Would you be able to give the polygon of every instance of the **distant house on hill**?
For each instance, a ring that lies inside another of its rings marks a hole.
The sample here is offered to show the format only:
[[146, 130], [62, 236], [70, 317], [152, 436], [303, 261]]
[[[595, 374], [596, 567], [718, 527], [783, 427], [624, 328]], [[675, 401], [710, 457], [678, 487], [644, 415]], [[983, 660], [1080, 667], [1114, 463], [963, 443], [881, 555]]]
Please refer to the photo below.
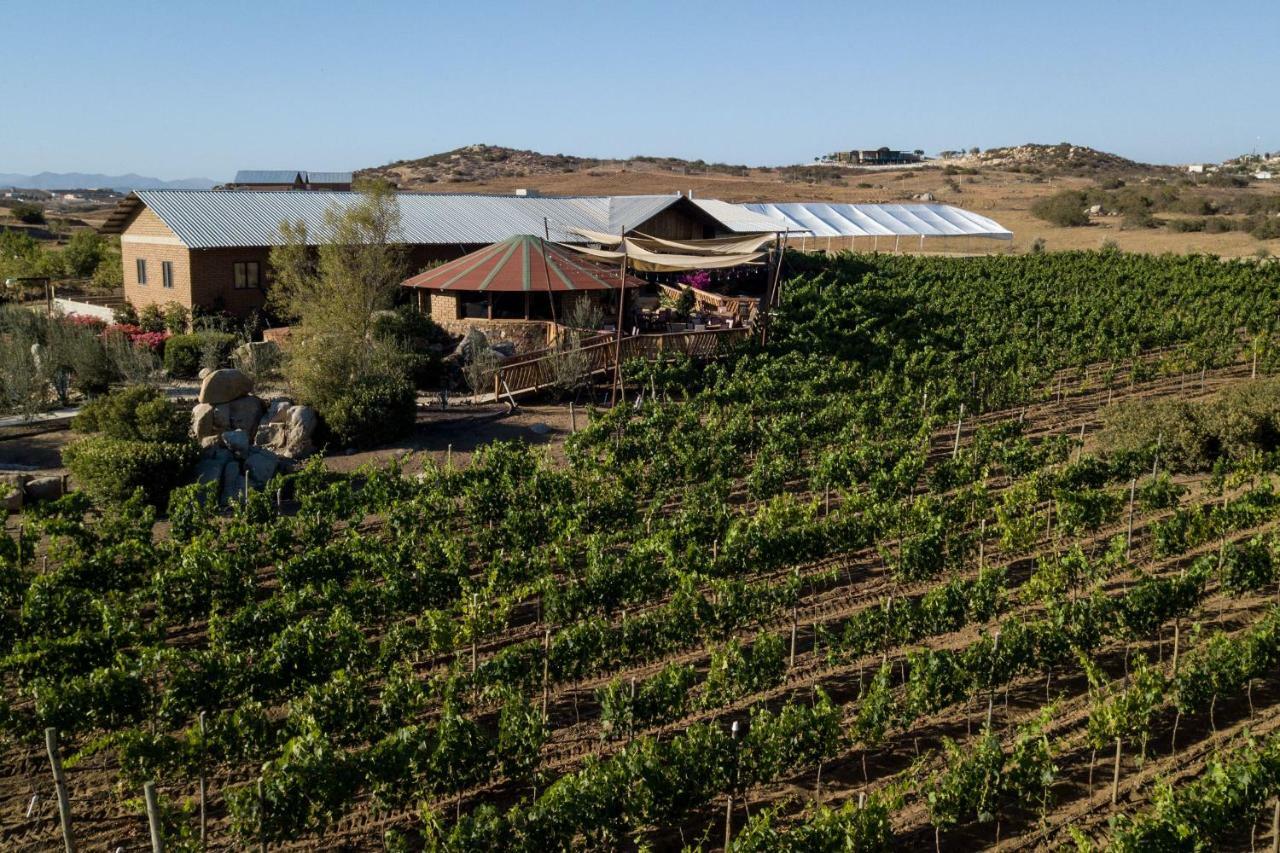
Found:
[[[101, 232], [120, 235], [125, 298], [135, 307], [172, 302], [241, 314], [262, 306], [270, 283], [269, 254], [272, 246], [281, 245], [280, 222], [305, 221], [312, 240], [323, 243], [325, 211], [359, 201], [359, 193], [326, 191], [296, 192], [169, 190], [146, 190], [129, 194], [111, 213]], [[518, 235], [546, 236], [554, 242], [589, 243], [575, 228], [616, 235], [638, 232], [663, 239], [686, 240], [786, 230], [787, 226], [777, 219], [712, 199], [693, 199], [677, 195], [545, 197], [541, 196], [401, 193], [397, 197], [400, 209], [402, 238], [410, 253], [410, 273]]]
[[899, 165], [922, 162], [923, 158], [923, 150], [916, 150], [911, 152], [894, 150], [887, 147], [883, 147], [876, 149], [843, 151], [832, 154], [829, 159], [838, 162], [862, 165]]
[[311, 172], [299, 170], [241, 170], [236, 173], [234, 180], [226, 185], [226, 189], [265, 191], [295, 191], [316, 190], [347, 191], [351, 189], [353, 177], [352, 172]]

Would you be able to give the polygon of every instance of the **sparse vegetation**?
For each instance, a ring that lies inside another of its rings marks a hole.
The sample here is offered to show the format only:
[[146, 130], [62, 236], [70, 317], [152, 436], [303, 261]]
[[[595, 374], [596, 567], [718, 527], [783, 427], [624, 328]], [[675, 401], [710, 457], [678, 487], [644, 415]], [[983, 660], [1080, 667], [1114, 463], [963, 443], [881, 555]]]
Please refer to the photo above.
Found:
[[1084, 193], [1078, 191], [1064, 190], [1053, 195], [1036, 201], [1032, 207], [1032, 214], [1059, 227], [1072, 227], [1087, 226], [1090, 220], [1086, 211], [1087, 202]]

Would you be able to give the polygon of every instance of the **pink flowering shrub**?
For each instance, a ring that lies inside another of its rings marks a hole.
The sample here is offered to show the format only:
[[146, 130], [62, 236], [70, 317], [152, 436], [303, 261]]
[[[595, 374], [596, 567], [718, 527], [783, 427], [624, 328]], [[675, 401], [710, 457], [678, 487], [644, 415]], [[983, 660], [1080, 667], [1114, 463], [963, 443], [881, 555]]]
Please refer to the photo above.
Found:
[[116, 333], [124, 336], [133, 346], [143, 346], [155, 352], [161, 352], [164, 344], [172, 334], [166, 331], [152, 332], [144, 331], [140, 326], [133, 324], [113, 324], [103, 329], [103, 335]]
[[107, 323], [103, 320], [99, 318], [87, 315], [79, 314], [71, 314], [63, 317], [63, 322], [70, 325], [91, 329], [100, 333], [106, 327]]
[[683, 275], [679, 280], [680, 284], [691, 287], [696, 290], [705, 290], [709, 287], [711, 280], [710, 273], [706, 270], [699, 270]]
[[171, 333], [167, 331], [161, 332], [144, 332], [129, 339], [134, 346], [143, 346], [155, 352], [161, 352], [165, 342], [171, 337]]
[[138, 325], [134, 324], [113, 324], [108, 326], [104, 329], [104, 333], [117, 333], [122, 335], [131, 340], [144, 333], [142, 328]]

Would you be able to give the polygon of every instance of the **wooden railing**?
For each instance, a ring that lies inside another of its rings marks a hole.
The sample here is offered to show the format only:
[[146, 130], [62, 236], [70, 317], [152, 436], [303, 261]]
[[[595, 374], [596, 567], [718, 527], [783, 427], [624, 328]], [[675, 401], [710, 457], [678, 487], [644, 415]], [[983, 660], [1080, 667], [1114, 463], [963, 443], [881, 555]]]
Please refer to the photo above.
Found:
[[620, 347], [618, 340], [612, 337], [591, 342], [583, 346], [558, 353], [524, 356], [507, 360], [498, 366], [493, 378], [495, 399], [505, 394], [522, 394], [554, 386], [564, 377], [560, 373], [566, 372], [588, 377], [614, 370], [618, 352], [623, 363], [634, 358], [656, 359], [668, 353], [679, 353], [698, 359], [712, 358], [736, 344], [750, 338], [751, 330], [746, 328], [679, 332], [667, 334], [640, 334], [622, 337]]
[[[729, 296], [694, 288], [695, 310], [733, 317], [739, 317], [745, 320], [752, 316], [758, 308], [760, 299], [754, 297], [738, 296]], [[662, 284], [658, 284], [659, 290], [674, 300], [682, 294], [681, 289]]]

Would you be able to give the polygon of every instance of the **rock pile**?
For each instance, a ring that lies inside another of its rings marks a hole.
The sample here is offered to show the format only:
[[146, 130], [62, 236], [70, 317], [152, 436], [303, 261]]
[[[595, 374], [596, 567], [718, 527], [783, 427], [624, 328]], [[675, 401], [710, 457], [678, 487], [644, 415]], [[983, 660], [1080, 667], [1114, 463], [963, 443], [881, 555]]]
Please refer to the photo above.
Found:
[[318, 418], [311, 406], [297, 405], [284, 398], [265, 400], [253, 394], [253, 379], [239, 369], [202, 371], [199, 403], [193, 408], [191, 431], [203, 449], [196, 476], [201, 483], [219, 482], [221, 501], [228, 502], [242, 496], [246, 487], [261, 489], [279, 472], [313, 451], [312, 438]]
[[43, 500], [52, 500], [62, 497], [67, 491], [65, 478], [58, 476], [34, 476], [23, 473], [6, 471], [0, 473], [0, 505], [6, 513], [15, 513], [20, 511], [25, 504]]

